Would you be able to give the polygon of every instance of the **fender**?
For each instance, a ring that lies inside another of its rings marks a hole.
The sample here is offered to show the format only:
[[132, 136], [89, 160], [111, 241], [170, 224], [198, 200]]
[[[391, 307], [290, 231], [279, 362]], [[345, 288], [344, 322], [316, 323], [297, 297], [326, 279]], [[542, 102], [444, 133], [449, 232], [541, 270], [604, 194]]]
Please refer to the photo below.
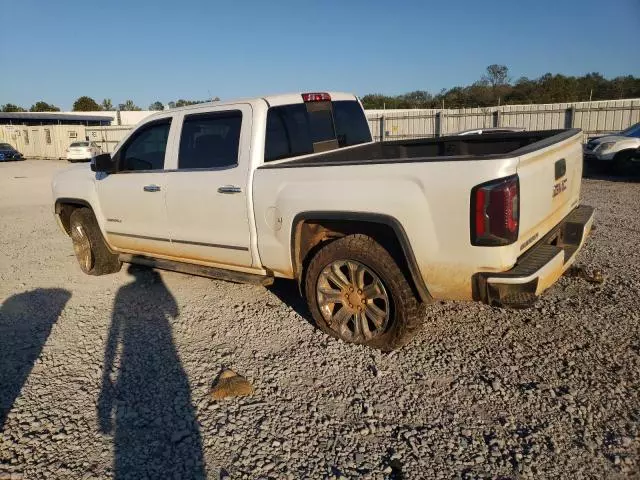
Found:
[[405, 231], [401, 223], [395, 218], [389, 215], [364, 212], [332, 211], [309, 211], [298, 213], [294, 218], [292, 224], [290, 249], [293, 268], [296, 276], [300, 273], [296, 271], [298, 267], [296, 257], [296, 233], [298, 225], [302, 222], [311, 220], [322, 221], [342, 221], [363, 222], [382, 225], [389, 227], [393, 230], [400, 245], [409, 269], [410, 275], [419, 296], [423, 302], [429, 302], [432, 298], [420, 273], [416, 259]]

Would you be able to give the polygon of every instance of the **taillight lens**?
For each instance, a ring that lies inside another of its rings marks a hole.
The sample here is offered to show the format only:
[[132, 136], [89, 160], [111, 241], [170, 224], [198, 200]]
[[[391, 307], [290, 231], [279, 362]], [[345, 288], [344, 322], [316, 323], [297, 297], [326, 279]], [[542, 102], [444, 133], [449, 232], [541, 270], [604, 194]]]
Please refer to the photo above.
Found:
[[519, 216], [519, 185], [518, 178], [516, 175], [474, 187], [471, 196], [471, 244], [479, 246], [498, 246], [512, 244], [518, 239]]
[[302, 96], [304, 102], [312, 102], [327, 101], [331, 101], [331, 96], [327, 93], [303, 93]]

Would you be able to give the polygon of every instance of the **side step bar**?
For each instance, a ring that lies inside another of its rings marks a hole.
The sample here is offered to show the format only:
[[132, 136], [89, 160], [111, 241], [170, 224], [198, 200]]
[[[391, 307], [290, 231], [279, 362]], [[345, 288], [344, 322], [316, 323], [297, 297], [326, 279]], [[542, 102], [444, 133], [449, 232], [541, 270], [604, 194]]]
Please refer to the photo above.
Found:
[[193, 264], [138, 255], [122, 254], [119, 257], [121, 262], [141, 265], [163, 270], [167, 270], [182, 273], [238, 283], [266, 286], [272, 285], [274, 281], [273, 275], [258, 275]]

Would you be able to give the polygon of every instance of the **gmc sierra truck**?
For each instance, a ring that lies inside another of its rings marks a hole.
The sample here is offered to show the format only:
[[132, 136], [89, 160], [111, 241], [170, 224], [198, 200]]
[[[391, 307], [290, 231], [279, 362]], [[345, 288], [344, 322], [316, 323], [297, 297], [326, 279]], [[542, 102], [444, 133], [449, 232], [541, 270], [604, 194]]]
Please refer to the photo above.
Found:
[[112, 154], [99, 155], [92, 164], [64, 170], [53, 179], [55, 214], [63, 231], [70, 236], [81, 270], [92, 276], [118, 272], [123, 261], [232, 281], [269, 285], [277, 277], [296, 280], [318, 327], [340, 339], [388, 351], [408, 343], [424, 321], [424, 306], [432, 300], [474, 300], [502, 306], [528, 306], [572, 264], [593, 223], [593, 208], [579, 204], [582, 170], [581, 131], [574, 129], [421, 139], [373, 143], [362, 106], [355, 95], [334, 92], [292, 94], [196, 105], [159, 112], [145, 119], [122, 140]]

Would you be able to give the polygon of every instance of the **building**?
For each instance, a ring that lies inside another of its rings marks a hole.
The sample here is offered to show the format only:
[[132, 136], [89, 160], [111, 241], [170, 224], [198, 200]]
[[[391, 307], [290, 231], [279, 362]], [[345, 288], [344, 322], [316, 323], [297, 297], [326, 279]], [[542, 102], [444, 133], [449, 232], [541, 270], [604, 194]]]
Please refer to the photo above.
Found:
[[116, 112], [103, 112], [106, 114], [96, 115], [92, 113], [78, 112], [71, 113], [67, 112], [0, 112], [0, 125], [14, 125], [33, 126], [56, 125], [73, 125], [96, 126], [110, 126], [116, 116]]

